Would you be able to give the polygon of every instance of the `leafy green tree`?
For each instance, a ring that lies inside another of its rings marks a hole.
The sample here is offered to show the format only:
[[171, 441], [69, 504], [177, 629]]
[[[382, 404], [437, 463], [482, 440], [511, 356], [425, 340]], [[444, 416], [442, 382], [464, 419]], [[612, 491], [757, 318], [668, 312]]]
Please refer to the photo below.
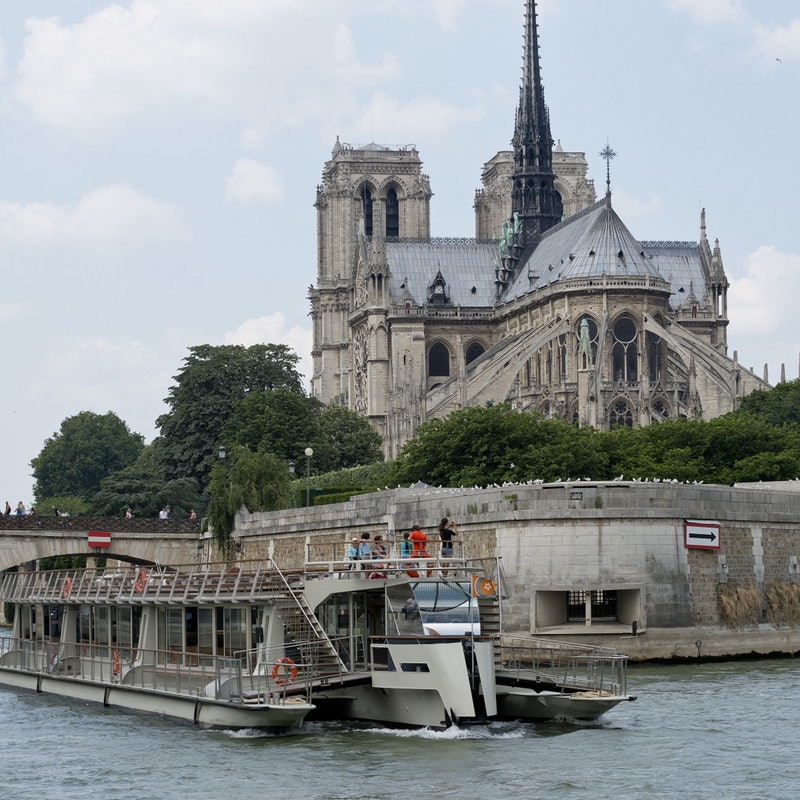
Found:
[[183, 518], [188, 517], [192, 509], [200, 509], [203, 505], [203, 499], [197, 481], [189, 478], [180, 478], [165, 482], [152, 474], [133, 466], [127, 469], [117, 472], [102, 481], [100, 491], [93, 496], [89, 513], [100, 516], [124, 516], [129, 507], [135, 517], [157, 517], [161, 507], [170, 506], [170, 518]]
[[289, 477], [285, 462], [267, 453], [253, 452], [246, 448], [236, 448], [221, 462], [215, 463], [212, 468], [209, 489], [211, 498], [207, 509], [206, 520], [213, 533], [214, 542], [226, 554], [230, 544], [230, 535], [234, 528], [236, 514], [243, 506], [250, 512], [275, 510], [286, 507], [290, 496]]
[[37, 516], [45, 516], [50, 514], [54, 514], [56, 509], [62, 514], [67, 514], [71, 516], [79, 516], [91, 513], [90, 506], [82, 497], [63, 495], [61, 496], [37, 498], [36, 510]]
[[607, 468], [607, 459], [594, 432], [590, 429], [578, 429], [560, 420], [545, 419], [536, 414], [522, 414], [513, 410], [506, 404], [459, 410], [442, 419], [434, 419], [421, 426], [415, 438], [406, 443], [394, 466], [392, 478], [399, 483], [422, 481], [434, 485], [464, 486], [539, 479], [547, 481], [559, 478], [599, 477]]
[[304, 449], [310, 446], [314, 449], [314, 471], [327, 471], [335, 466], [331, 448], [325, 441], [316, 412], [319, 403], [287, 388], [281, 387], [273, 390], [253, 391], [235, 403], [231, 414], [220, 434], [221, 441], [229, 448], [241, 445], [250, 449], [268, 452], [286, 462], [301, 459]]
[[741, 399], [738, 413], [748, 413], [773, 425], [800, 424], [800, 379], [781, 383], [769, 390], [753, 392]]
[[285, 345], [267, 344], [248, 347], [234, 345], [212, 346], [206, 344], [190, 348], [166, 400], [170, 410], [156, 420], [161, 434], [157, 441], [159, 457], [167, 474], [173, 478], [193, 478], [204, 488], [221, 442], [221, 433], [237, 402], [254, 390], [272, 390], [283, 387], [303, 395], [300, 375], [297, 371], [298, 356]]
[[343, 469], [383, 461], [382, 441], [380, 435], [370, 424], [366, 418], [343, 406], [330, 405], [323, 408], [319, 413], [319, 423], [324, 437], [331, 449], [334, 463], [333, 469]]
[[750, 414], [738, 412], [711, 420], [707, 423], [709, 434], [707, 447], [703, 455], [706, 466], [707, 480], [717, 483], [729, 483], [767, 479], [776, 480], [792, 479], [800, 474], [800, 433], [796, 426], [776, 426]]
[[609, 454], [609, 472], [613, 475], [623, 474], [627, 479], [640, 478], [674, 479], [681, 481], [703, 480], [707, 477], [707, 466], [705, 462], [709, 433], [707, 423], [700, 420], [680, 419], [671, 419], [636, 429], [622, 428], [600, 435]]
[[64, 496], [74, 496], [86, 500], [98, 491], [102, 479], [134, 462], [144, 446], [143, 436], [130, 431], [127, 425], [112, 411], [102, 415], [85, 411], [63, 420], [59, 431], [46, 440], [40, 454], [30, 461], [35, 481], [34, 490], [38, 503], [44, 507], [42, 500]]

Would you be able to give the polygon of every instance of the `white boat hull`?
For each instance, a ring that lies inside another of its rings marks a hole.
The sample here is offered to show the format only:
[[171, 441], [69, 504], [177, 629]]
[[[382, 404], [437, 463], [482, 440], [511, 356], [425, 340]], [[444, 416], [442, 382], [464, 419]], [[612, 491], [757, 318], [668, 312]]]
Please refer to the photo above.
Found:
[[0, 667], [0, 685], [83, 701], [127, 711], [149, 714], [195, 724], [202, 728], [223, 729], [245, 729], [249, 728], [284, 729], [300, 724], [314, 708], [312, 704], [301, 702], [271, 703], [237, 703], [187, 695], [177, 695], [169, 692], [139, 687], [88, 681], [80, 679], [54, 676]]

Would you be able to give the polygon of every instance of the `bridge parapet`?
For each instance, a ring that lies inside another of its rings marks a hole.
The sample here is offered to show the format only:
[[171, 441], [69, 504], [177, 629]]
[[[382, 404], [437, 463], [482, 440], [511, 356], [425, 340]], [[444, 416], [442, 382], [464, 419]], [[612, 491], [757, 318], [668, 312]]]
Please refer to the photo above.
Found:
[[139, 518], [80, 516], [59, 516], [13, 515], [0, 515], [0, 531], [23, 531], [27, 532], [68, 530], [77, 531], [102, 531], [136, 533], [191, 533], [200, 534], [201, 526], [200, 520], [179, 519]]

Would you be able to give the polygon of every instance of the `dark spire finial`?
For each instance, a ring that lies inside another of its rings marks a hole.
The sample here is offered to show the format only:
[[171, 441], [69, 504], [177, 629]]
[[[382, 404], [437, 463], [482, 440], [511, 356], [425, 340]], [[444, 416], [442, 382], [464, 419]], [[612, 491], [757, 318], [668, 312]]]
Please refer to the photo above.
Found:
[[607, 166], [606, 194], [610, 195], [610, 161], [618, 155], [611, 147], [607, 139], [606, 147], [599, 153], [600, 157], [606, 160]]
[[545, 102], [540, 67], [538, 32], [535, 0], [526, 1], [522, 82], [512, 145], [514, 149], [514, 172], [512, 178], [512, 216], [517, 214], [521, 226], [518, 244], [523, 250], [538, 244], [544, 232], [560, 221], [563, 211], [561, 198], [555, 188], [555, 177], [552, 167], [552, 154], [553, 142], [548, 111]]

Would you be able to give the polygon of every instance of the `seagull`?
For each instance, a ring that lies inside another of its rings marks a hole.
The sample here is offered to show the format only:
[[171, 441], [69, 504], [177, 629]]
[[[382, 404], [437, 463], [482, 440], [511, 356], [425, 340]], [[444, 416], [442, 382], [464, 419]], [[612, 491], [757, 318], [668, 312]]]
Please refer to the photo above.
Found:
[[780, 63], [782, 63], [781, 59], [777, 57], [776, 56], [776, 61]]

